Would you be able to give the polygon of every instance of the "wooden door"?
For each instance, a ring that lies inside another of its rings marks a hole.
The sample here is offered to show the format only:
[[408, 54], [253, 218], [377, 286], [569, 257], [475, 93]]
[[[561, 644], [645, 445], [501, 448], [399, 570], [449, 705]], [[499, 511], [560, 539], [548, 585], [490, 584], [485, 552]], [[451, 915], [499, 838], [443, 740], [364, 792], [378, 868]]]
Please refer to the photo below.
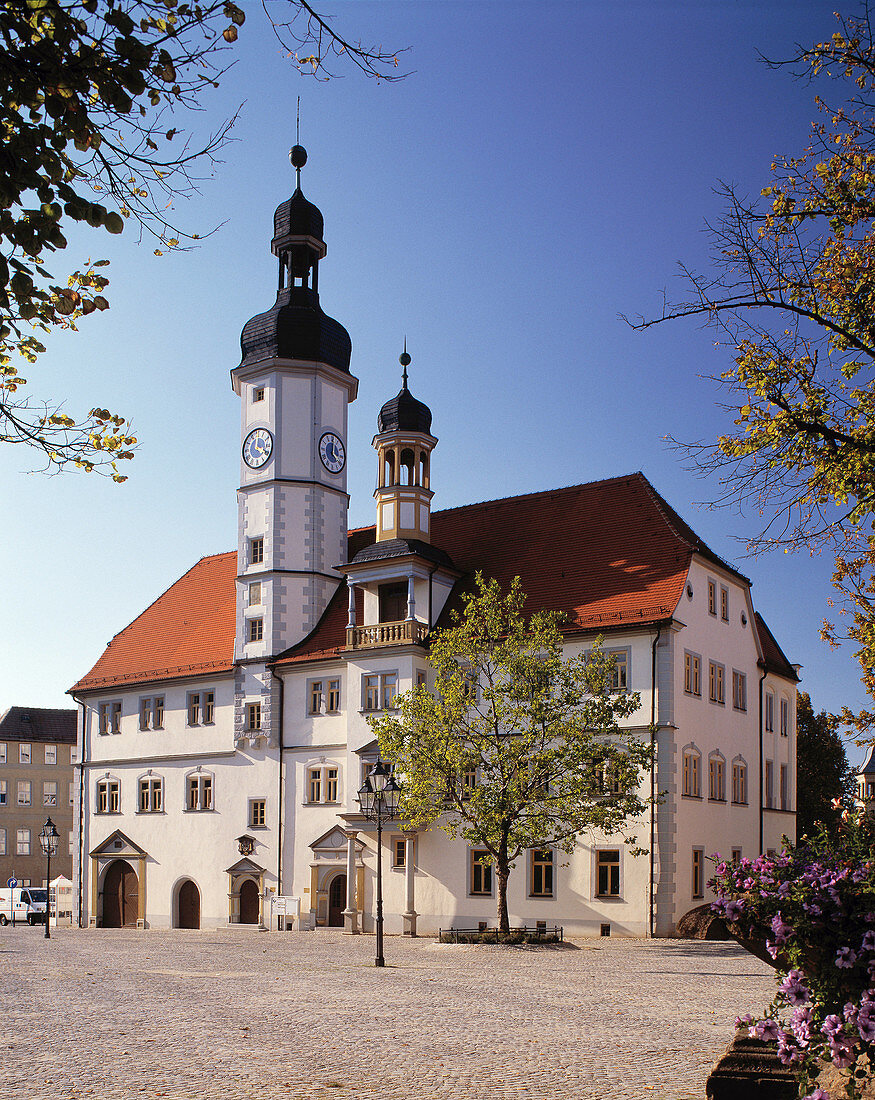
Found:
[[239, 924], [258, 924], [259, 918], [259, 893], [258, 888], [252, 880], [247, 880], [242, 883], [240, 890], [240, 907]]
[[346, 907], [346, 895], [347, 877], [344, 873], [333, 878], [329, 888], [328, 923], [329, 927], [342, 927], [344, 923], [343, 912]]
[[178, 897], [178, 927], [186, 929], [198, 929], [200, 925], [200, 900], [199, 891], [195, 883], [187, 879], [180, 887]]
[[104, 879], [103, 902], [103, 927], [136, 927], [138, 916], [138, 881], [137, 876], [130, 864], [123, 860], [116, 860], [109, 866]]

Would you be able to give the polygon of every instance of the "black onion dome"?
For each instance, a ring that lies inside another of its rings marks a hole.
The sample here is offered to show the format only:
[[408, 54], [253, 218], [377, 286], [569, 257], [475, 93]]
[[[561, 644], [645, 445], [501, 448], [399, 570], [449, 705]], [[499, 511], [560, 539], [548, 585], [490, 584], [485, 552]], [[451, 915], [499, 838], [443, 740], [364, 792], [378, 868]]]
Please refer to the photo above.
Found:
[[348, 373], [351, 356], [351, 340], [349, 334], [339, 322], [326, 315], [319, 306], [317, 293], [307, 288], [293, 287], [280, 290], [273, 308], [250, 319], [244, 327], [241, 336], [242, 363], [246, 365], [270, 358], [294, 359], [324, 363]]
[[431, 410], [423, 403], [413, 397], [408, 390], [405, 376], [404, 384], [400, 392], [383, 406], [378, 416], [378, 433], [396, 431], [415, 431], [430, 435], [432, 416]]
[[274, 216], [274, 242], [288, 238], [301, 236], [312, 237], [319, 241], [323, 240], [324, 224], [323, 215], [319, 209], [305, 198], [301, 190], [297, 188], [291, 197], [277, 207]]

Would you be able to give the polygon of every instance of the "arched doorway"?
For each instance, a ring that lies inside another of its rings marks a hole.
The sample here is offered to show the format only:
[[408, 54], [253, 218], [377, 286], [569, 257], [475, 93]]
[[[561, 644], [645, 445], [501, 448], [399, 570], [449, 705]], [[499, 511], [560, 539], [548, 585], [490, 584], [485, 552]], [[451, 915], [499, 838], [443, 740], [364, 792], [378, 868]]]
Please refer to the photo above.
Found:
[[342, 927], [344, 923], [343, 912], [346, 907], [346, 898], [347, 876], [339, 873], [331, 882], [329, 888], [328, 915], [328, 927]]
[[109, 865], [104, 878], [103, 895], [103, 927], [136, 927], [138, 916], [138, 881], [137, 876], [130, 864], [123, 860], [116, 860]]
[[180, 886], [178, 894], [178, 927], [185, 929], [200, 929], [200, 896], [198, 888], [192, 880], [185, 880]]
[[251, 879], [247, 879], [240, 885], [239, 900], [239, 924], [259, 924], [259, 893], [257, 885]]

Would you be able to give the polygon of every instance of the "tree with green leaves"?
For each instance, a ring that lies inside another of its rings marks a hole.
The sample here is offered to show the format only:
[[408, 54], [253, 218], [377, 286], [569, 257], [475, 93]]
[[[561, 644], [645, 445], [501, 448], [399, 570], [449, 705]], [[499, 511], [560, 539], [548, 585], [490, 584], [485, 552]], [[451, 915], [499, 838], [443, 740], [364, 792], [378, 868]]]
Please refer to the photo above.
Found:
[[[854, 774], [848, 762], [845, 747], [838, 730], [838, 719], [824, 711], [815, 714], [808, 692], [797, 692], [797, 836], [813, 836], [818, 822], [833, 830], [838, 826], [842, 811], [852, 804], [855, 792]], [[838, 807], [831, 804], [835, 798], [841, 800], [842, 805]]]
[[[235, 119], [227, 119], [205, 138], [186, 132], [185, 125], [228, 69], [227, 55], [245, 21], [244, 10], [231, 0], [207, 0], [199, 5], [167, 0], [6, 0], [0, 7], [0, 442], [36, 448], [46, 469], [98, 469], [123, 482], [117, 463], [132, 458], [135, 440], [127, 419], [100, 407], [77, 419], [50, 404], [29, 397], [18, 364], [34, 364], [45, 349], [41, 336], [58, 329], [74, 329], [82, 317], [107, 309], [105, 261], [89, 262], [62, 278], [53, 271], [55, 254], [67, 247], [66, 228], [77, 223], [119, 234], [130, 221], [155, 242], [155, 254], [191, 246], [199, 237], [174, 223], [173, 204], [197, 191], [202, 169], [213, 164]], [[368, 76], [386, 80], [399, 79], [397, 55], [344, 40], [305, 0], [263, 0], [262, 6], [286, 55], [301, 72], [328, 80], [335, 61], [348, 61]]]
[[508, 932], [507, 882], [516, 861], [527, 849], [549, 847], [571, 854], [581, 834], [594, 829], [608, 836], [631, 831], [649, 802], [641, 794], [641, 777], [652, 761], [651, 748], [619, 723], [637, 713], [640, 696], [614, 686], [615, 660], [596, 641], [588, 653], [565, 657], [560, 613], [538, 610], [527, 619], [519, 577], [504, 594], [496, 581], [477, 575], [476, 590], [465, 597], [463, 612], [454, 616], [454, 626], [432, 633], [429, 656], [434, 673], [433, 693], [421, 686], [396, 699], [397, 710], [369, 720], [379, 740], [381, 755], [393, 763], [402, 783], [401, 815], [412, 828], [437, 827], [486, 851], [495, 872], [499, 929]]
[[[825, 621], [821, 633], [834, 646], [849, 638], [855, 644], [865, 689], [875, 701], [875, 287], [875, 47], [868, 3], [859, 17], [841, 18], [831, 38], [800, 50], [784, 64], [820, 87], [810, 142], [798, 156], [777, 156], [756, 198], [748, 199], [735, 188], [724, 187], [725, 211], [719, 222], [708, 226], [714, 246], [713, 267], [704, 273], [680, 269], [692, 291], [685, 301], [666, 303], [661, 317], [636, 322], [641, 328], [681, 317], [700, 317], [713, 326], [735, 361], [719, 378], [735, 425], [716, 440], [682, 444], [700, 474], [717, 476], [716, 503], [752, 510], [762, 528], [750, 541], [751, 550], [831, 550], [835, 555], [834, 577], [841, 624]], [[842, 714], [863, 736], [875, 729], [875, 709]]]

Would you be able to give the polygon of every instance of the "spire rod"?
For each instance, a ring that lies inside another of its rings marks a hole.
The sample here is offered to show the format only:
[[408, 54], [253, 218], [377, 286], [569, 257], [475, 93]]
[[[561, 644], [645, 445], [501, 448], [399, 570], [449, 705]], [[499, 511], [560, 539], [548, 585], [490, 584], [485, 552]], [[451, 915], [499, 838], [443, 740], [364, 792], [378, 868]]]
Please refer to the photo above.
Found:
[[299, 145], [300, 125], [300, 95], [297, 99], [296, 132], [296, 143], [290, 152], [289, 157], [292, 164], [296, 172], [296, 189], [300, 190], [300, 174], [301, 168], [307, 163], [307, 153], [303, 146]]
[[406, 391], [408, 378], [407, 367], [411, 361], [411, 358], [407, 351], [406, 338], [406, 334], [404, 337], [404, 346], [402, 354], [399, 358], [399, 362], [402, 366], [403, 369], [402, 374], [403, 387]]

